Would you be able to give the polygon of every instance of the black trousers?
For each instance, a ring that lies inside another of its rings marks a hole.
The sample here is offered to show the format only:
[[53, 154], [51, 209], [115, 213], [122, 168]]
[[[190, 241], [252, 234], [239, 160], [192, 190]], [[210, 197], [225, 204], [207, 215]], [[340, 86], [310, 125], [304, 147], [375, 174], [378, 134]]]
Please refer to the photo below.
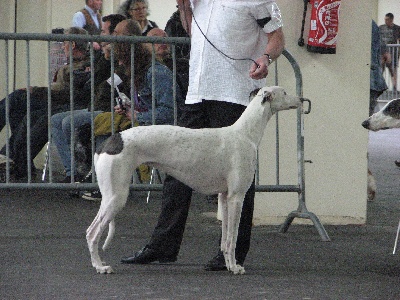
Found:
[[[176, 255], [179, 251], [183, 236], [192, 195], [192, 189], [176, 179], [167, 175], [165, 180], [163, 189], [162, 210], [148, 246], [150, 248], [160, 250], [166, 255]], [[216, 128], [230, 126], [241, 116], [246, 107], [242, 105], [224, 102], [207, 100], [197, 104], [185, 105], [178, 125], [194, 129], [199, 128]], [[254, 180], [246, 195], [244, 200], [240, 223], [236, 249], [236, 259], [243, 264], [250, 246], [250, 242], [254, 205], [255, 185]]]

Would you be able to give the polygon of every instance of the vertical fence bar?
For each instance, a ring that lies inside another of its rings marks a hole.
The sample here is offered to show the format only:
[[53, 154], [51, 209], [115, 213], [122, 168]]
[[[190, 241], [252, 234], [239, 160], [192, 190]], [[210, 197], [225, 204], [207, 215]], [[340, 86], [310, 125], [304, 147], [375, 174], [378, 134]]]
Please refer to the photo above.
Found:
[[73, 66], [74, 60], [73, 62], [72, 45], [72, 41], [68, 41], [69, 47], [69, 55], [70, 83], [70, 132], [70, 145], [71, 173], [71, 183], [75, 181], [75, 159], [74, 150], [73, 152], [75, 142], [74, 131], [74, 112], [73, 114], [74, 104], [73, 89], [74, 85], [73, 83], [74, 77], [73, 70]]
[[[6, 157], [9, 158], [10, 156], [10, 137], [9, 116], [9, 64], [9, 40], [5, 40], [5, 83], [6, 101], [5, 105], [6, 119], [5, 125], [6, 129]], [[5, 179], [7, 184], [10, 180], [10, 162], [8, 158], [6, 161], [6, 177]]]
[[27, 70], [26, 77], [27, 75], [26, 81], [27, 87], [26, 85], [27, 97], [27, 115], [26, 113], [27, 121], [27, 159], [28, 179], [28, 183], [31, 183], [31, 167], [32, 169], [31, 162], [31, 138], [30, 134], [31, 130], [31, 100], [30, 79], [30, 40], [26, 40], [26, 50]]
[[[46, 169], [48, 166], [48, 171], [49, 181], [52, 182], [53, 178], [53, 172], [52, 165], [53, 159], [51, 153], [51, 115], [52, 107], [51, 88], [52, 78], [48, 75], [48, 91], [49, 91], [47, 96], [48, 100], [47, 111], [48, 133], [48, 142], [46, 152], [46, 162], [44, 168], [43, 173], [46, 174]], [[51, 55], [51, 41], [48, 41], [48, 74], [52, 74], [51, 73], [51, 67], [52, 69], [51, 62], [50, 64], [52, 58]], [[46, 179], [43, 175], [42, 180]]]

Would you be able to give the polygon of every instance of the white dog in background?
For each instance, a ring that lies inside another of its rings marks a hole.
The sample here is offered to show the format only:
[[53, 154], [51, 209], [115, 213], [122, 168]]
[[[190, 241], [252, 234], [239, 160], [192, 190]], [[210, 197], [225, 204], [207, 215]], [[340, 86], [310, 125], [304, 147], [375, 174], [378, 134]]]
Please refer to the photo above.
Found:
[[[379, 111], [375, 113], [362, 123], [362, 126], [367, 129], [372, 131], [376, 131], [395, 128], [400, 128], [400, 99], [394, 99], [389, 102]], [[376, 183], [372, 173], [368, 169], [368, 200], [371, 201], [374, 199], [376, 191]]]
[[256, 152], [268, 121], [275, 112], [299, 107], [304, 99], [287, 95], [283, 88], [276, 86], [260, 89], [241, 116], [232, 126], [212, 129], [190, 129], [177, 126], [159, 125], [136, 127], [111, 136], [103, 145], [100, 153], [95, 155], [95, 167], [99, 186], [102, 196], [102, 202], [97, 215], [88, 229], [86, 236], [93, 266], [100, 273], [113, 273], [112, 267], [103, 265], [98, 252], [98, 245], [103, 231], [109, 226], [108, 235], [103, 246], [103, 251], [107, 248], [114, 234], [115, 228], [114, 219], [118, 212], [125, 206], [134, 169], [141, 164], [146, 164], [163, 171], [176, 178], [200, 193], [208, 195], [219, 193], [219, 199], [222, 209], [222, 230], [221, 249], [224, 253], [227, 269], [236, 274], [241, 274], [245, 272], [243, 267], [236, 264], [235, 251], [238, 230], [242, 206], [245, 194], [252, 183], [256, 167]]
[[379, 111], [375, 113], [362, 123], [363, 127], [369, 130], [376, 131], [395, 128], [400, 128], [400, 99], [394, 99], [389, 102]]

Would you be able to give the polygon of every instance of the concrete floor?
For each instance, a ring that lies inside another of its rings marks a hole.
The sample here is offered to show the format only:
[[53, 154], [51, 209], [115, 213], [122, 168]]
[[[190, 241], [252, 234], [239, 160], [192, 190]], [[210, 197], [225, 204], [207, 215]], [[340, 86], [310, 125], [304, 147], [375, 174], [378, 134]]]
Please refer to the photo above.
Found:
[[375, 201], [368, 204], [368, 224], [364, 226], [324, 226], [333, 241], [322, 242], [314, 226], [292, 225], [287, 233], [279, 234], [273, 226], [254, 227], [251, 248], [245, 264], [246, 274], [242, 276], [235, 276], [227, 272], [205, 272], [202, 266], [216, 253], [220, 227], [219, 222], [208, 216], [218, 208], [197, 193], [194, 197], [178, 262], [172, 264], [130, 265], [120, 265], [120, 258], [140, 249], [147, 242], [154, 227], [160, 208], [160, 193], [153, 192], [150, 203], [146, 204], [146, 192], [133, 192], [126, 207], [118, 217], [116, 235], [109, 251], [102, 257], [113, 266], [116, 273], [111, 275], [98, 275], [91, 266], [85, 238], [85, 231], [96, 214], [100, 204], [68, 197], [68, 191], [0, 191], [0, 225], [3, 229], [0, 234], [0, 260], [2, 267], [0, 274], [0, 299], [243, 299], [257, 299], [284, 300], [315, 299], [321, 300], [400, 299], [400, 251], [392, 256], [393, 244], [400, 215], [399, 189], [400, 171], [392, 162], [400, 157], [400, 130], [389, 130], [370, 134], [370, 168], [377, 179], [378, 191]]

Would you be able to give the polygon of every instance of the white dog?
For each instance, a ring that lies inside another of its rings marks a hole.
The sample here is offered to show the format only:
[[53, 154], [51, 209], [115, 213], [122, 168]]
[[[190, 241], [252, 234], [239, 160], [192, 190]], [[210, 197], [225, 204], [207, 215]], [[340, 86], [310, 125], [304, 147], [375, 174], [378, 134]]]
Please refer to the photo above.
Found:
[[114, 219], [118, 212], [125, 206], [134, 169], [141, 164], [146, 164], [168, 173], [200, 193], [209, 195], [219, 193], [219, 201], [222, 207], [222, 230], [221, 249], [224, 253], [227, 269], [236, 274], [244, 274], [244, 268], [236, 264], [235, 251], [238, 230], [242, 206], [245, 194], [252, 182], [256, 167], [256, 151], [264, 132], [267, 122], [275, 112], [299, 107], [303, 99], [289, 95], [279, 86], [261, 88], [241, 116], [232, 126], [212, 129], [190, 129], [177, 126], [159, 125], [137, 127], [123, 131], [112, 136], [104, 143], [100, 154], [95, 154], [95, 168], [102, 197], [101, 205], [97, 215], [88, 229], [86, 236], [93, 266], [100, 273], [113, 273], [111, 266], [104, 266], [99, 256], [98, 249], [99, 240], [104, 230], [109, 226], [108, 236], [103, 246], [103, 251], [107, 248], [114, 234], [115, 228]]
[[395, 128], [400, 128], [400, 99], [394, 99], [389, 102], [379, 111], [375, 113], [362, 123], [363, 127], [369, 130], [376, 131]]
[[[394, 128], [400, 128], [400, 99], [396, 99], [389, 102], [379, 111], [375, 113], [362, 123], [362, 126], [367, 129], [372, 131], [376, 131]], [[368, 196], [368, 200], [371, 201], [374, 199], [376, 191], [376, 183], [372, 173], [368, 169], [368, 186], [367, 190]]]

